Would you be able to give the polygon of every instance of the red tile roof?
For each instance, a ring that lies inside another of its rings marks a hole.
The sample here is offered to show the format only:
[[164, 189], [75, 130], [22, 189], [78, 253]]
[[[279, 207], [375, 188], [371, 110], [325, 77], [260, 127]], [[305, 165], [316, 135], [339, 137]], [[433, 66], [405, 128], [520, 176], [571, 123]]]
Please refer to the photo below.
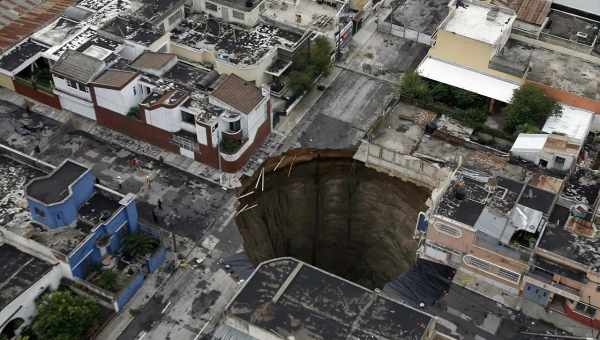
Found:
[[5, 26], [0, 28], [0, 51], [4, 51], [13, 46], [22, 40], [28, 37], [61, 15], [65, 9], [73, 4], [76, 0], [49, 0], [29, 10], [22, 8], [14, 8], [20, 12], [20, 16]]
[[246, 81], [235, 75], [230, 74], [219, 84], [211, 94], [211, 95], [225, 103], [244, 113], [249, 113], [259, 104], [263, 97], [260, 89], [255, 86], [253, 82]]

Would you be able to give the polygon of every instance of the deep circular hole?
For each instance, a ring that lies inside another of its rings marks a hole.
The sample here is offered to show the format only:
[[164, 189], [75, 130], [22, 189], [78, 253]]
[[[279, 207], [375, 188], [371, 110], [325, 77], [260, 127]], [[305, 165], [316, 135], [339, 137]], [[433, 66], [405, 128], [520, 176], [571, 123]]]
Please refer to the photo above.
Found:
[[363, 163], [352, 159], [352, 152], [344, 150], [293, 150], [282, 156], [268, 160], [251, 178], [246, 179], [239, 193], [239, 213], [236, 220], [242, 236], [246, 253], [255, 264], [274, 258], [287, 256], [294, 257], [370, 288], [379, 288], [406, 270], [415, 260], [416, 241], [412, 238], [418, 213], [425, 210], [425, 203], [430, 194], [429, 190], [387, 175], [367, 167]]

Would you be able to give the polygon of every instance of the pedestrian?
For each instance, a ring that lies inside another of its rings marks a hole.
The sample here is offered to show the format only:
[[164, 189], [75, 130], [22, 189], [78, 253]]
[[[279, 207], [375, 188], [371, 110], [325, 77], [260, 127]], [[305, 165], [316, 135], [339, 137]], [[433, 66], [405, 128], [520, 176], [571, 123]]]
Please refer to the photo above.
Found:
[[157, 205], [158, 203], [158, 208], [162, 210], [162, 201], [159, 199], [158, 198]]

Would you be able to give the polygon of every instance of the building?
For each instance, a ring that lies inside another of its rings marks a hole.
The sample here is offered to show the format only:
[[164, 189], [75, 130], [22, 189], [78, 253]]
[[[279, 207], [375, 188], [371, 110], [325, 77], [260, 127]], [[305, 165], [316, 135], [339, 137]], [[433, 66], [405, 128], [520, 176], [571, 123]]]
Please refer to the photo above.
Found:
[[226, 308], [224, 322], [214, 334], [214, 339], [238, 338], [251, 339], [295, 339], [299, 340], [320, 339], [334, 340], [339, 339], [430, 339], [443, 338], [435, 331], [437, 318], [384, 296], [381, 292], [372, 291], [298, 260], [291, 258], [277, 258], [260, 264]]
[[17, 334], [22, 326], [31, 323], [35, 314], [35, 299], [47, 289], [57, 289], [63, 274], [59, 265], [46, 262], [20, 250], [16, 247], [3, 242], [0, 246], [0, 255], [2, 266], [2, 273], [0, 279], [3, 289], [0, 295], [0, 335], [11, 338]]
[[272, 128], [270, 91], [261, 89], [233, 74], [219, 76], [217, 72], [197, 67], [179, 60], [175, 54], [146, 52], [131, 62], [125, 61], [114, 68], [106, 68], [90, 84], [90, 93], [97, 122], [102, 125], [227, 172], [235, 172], [241, 169], [256, 148], [264, 142]]
[[189, 16], [176, 28], [172, 31], [169, 52], [175, 54], [182, 59], [212, 68], [220, 74], [234, 74], [247, 81], [255, 82], [257, 86], [269, 84], [283, 74], [291, 64], [294, 55], [309, 42], [310, 33], [297, 29], [280, 27], [268, 24], [260, 23], [250, 27], [243, 27], [203, 13], [197, 13]]
[[[494, 57], [498, 55], [510, 37], [512, 26], [517, 16], [512, 10], [495, 6], [480, 2], [464, 1], [458, 1], [450, 10], [447, 16], [438, 28], [433, 37], [434, 42], [426, 57], [416, 69], [421, 76], [444, 83], [503, 102], [511, 101], [513, 91], [523, 83], [522, 76], [513, 75], [503, 70], [497, 70], [494, 66]], [[513, 62], [510, 66], [526, 69], [528, 64], [522, 66]]]
[[547, 119], [542, 129], [545, 134], [520, 134], [512, 146], [511, 151], [511, 155], [520, 159], [531, 162], [543, 168], [555, 170], [562, 172], [568, 172], [574, 168], [581, 150], [591, 129], [595, 113], [565, 105], [563, 105], [563, 113], [559, 116], [552, 116]]
[[517, 306], [519, 291], [523, 277], [528, 269], [528, 261], [556, 201], [563, 184], [562, 180], [541, 174], [532, 175], [524, 181], [519, 178], [511, 178], [460, 167], [451, 177], [447, 187], [436, 199], [428, 214], [426, 227], [422, 225], [416, 232], [423, 235], [424, 240], [418, 252], [421, 257], [457, 268], [456, 279], [476, 291], [490, 285], [503, 292], [506, 297], [502, 298], [501, 302], [513, 307]]
[[[29, 324], [35, 315], [35, 299], [47, 289], [55, 289], [60, 285], [66, 285], [75, 292], [90, 297], [103, 306], [116, 312], [120, 311], [142, 285], [147, 275], [157, 270], [166, 257], [166, 251], [155, 236], [156, 232], [139, 224], [135, 195], [129, 194], [125, 195], [97, 184], [96, 178], [89, 168], [69, 160], [55, 167], [5, 147], [0, 147], [0, 174], [12, 177], [4, 179], [0, 188], [7, 199], [0, 213], [0, 256], [11, 259], [4, 261], [2, 282], [4, 289], [1, 298], [0, 329], [10, 327], [10, 332], [18, 332], [19, 327]], [[134, 234], [154, 238], [156, 246], [152, 253], [141, 257], [132, 257], [123, 251], [127, 236]], [[99, 273], [108, 269], [117, 275], [117, 285], [111, 290], [103, 289], [98, 282]]]
[[598, 329], [600, 328], [600, 292], [597, 288], [600, 284], [600, 276], [598, 272], [599, 246], [598, 235], [598, 194], [600, 187], [598, 180], [591, 169], [578, 168], [570, 177], [548, 220], [548, 224], [542, 233], [529, 269], [524, 277], [523, 296], [528, 301], [543, 307], [548, 313], [543, 315], [546, 320], [552, 321], [552, 315], [565, 315], [569, 318], [575, 320], [574, 327], [584, 325]]

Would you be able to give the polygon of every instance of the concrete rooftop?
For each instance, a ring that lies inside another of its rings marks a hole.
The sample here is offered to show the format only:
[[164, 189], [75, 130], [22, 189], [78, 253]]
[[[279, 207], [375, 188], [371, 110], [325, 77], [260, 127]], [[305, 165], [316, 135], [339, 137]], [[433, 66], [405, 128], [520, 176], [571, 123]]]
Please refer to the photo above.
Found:
[[432, 317], [429, 315], [312, 266], [292, 258], [279, 258], [261, 264], [231, 303], [227, 315], [242, 319], [266, 330], [273, 330], [282, 336], [293, 337], [299, 340], [320, 339], [337, 340], [352, 337], [360, 339], [378, 338], [383, 340], [392, 339], [418, 339], [422, 337]]

